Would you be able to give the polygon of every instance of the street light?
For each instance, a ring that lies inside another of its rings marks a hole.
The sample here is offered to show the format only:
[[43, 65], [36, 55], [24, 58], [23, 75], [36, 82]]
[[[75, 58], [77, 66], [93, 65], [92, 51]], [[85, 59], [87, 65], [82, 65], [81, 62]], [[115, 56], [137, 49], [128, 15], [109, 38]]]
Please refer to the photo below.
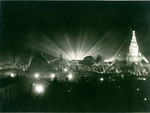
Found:
[[104, 78], [100, 78], [100, 81], [104, 81]]
[[15, 77], [16, 76], [12, 73], [11, 72], [11, 77]]
[[55, 74], [53, 72], [51, 75], [52, 80], [54, 77], [55, 79]]
[[69, 73], [68, 78], [70, 81], [73, 77], [73, 75], [71, 74], [70, 75]]
[[35, 92], [39, 93], [43, 93], [44, 91], [44, 87], [42, 85], [39, 85], [35, 86]]
[[144, 98], [144, 101], [147, 101], [147, 98]]
[[65, 68], [64, 71], [65, 72], [69, 71]]
[[146, 79], [147, 78], [143, 78], [144, 82]]
[[36, 78], [40, 77], [38, 76], [40, 75], [36, 73], [34, 76]]

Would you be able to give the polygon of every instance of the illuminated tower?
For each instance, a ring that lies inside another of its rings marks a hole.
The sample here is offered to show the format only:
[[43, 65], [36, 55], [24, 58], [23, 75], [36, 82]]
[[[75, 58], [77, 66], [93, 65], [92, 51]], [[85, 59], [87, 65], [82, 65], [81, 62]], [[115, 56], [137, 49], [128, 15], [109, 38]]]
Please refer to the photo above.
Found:
[[133, 31], [132, 38], [129, 48], [129, 53], [127, 55], [126, 59], [129, 64], [133, 63], [134, 62], [137, 64], [141, 62], [141, 53], [139, 51], [139, 47], [137, 43], [137, 40], [135, 35], [135, 31]]
[[60, 69], [64, 68], [63, 67], [63, 59], [61, 54], [60, 57], [58, 61], [59, 64], [58, 67]]

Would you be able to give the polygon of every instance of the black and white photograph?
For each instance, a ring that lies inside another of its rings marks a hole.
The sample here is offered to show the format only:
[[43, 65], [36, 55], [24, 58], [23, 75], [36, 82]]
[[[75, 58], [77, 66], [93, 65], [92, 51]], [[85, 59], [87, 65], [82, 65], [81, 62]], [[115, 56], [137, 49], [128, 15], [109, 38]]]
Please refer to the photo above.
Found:
[[34, 1], [8, 1], [2, 0], [0, 3], [0, 112], [82, 112], [150, 112], [150, 1], [81, 1], [42, 1], [38, 0]]

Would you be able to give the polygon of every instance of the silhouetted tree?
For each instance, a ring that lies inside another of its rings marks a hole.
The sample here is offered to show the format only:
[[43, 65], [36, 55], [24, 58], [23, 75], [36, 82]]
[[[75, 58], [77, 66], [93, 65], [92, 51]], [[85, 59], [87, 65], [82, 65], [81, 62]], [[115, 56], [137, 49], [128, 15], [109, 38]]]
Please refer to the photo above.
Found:
[[142, 64], [146, 64], [145, 60], [143, 58], [141, 61]]
[[118, 64], [119, 62], [119, 60], [117, 59], [115, 59], [114, 64]]
[[91, 66], [92, 65], [95, 63], [94, 58], [91, 56], [86, 56], [83, 60], [79, 62], [80, 64], [85, 65]]
[[100, 63], [102, 59], [102, 58], [98, 53], [98, 55], [95, 61], [96, 64]]

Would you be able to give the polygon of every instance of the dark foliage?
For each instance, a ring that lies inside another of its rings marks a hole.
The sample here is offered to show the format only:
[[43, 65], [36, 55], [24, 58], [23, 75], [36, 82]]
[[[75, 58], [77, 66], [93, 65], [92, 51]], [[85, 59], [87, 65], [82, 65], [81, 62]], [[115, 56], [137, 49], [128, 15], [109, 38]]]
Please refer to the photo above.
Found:
[[[44, 94], [38, 95], [32, 95], [29, 93], [24, 93], [17, 101], [3, 107], [2, 111], [40, 111], [61, 112], [59, 111], [68, 112], [93, 112], [104, 111], [109, 112], [111, 111], [116, 112], [120, 111], [124, 112], [128, 111], [136, 111], [134, 112], [141, 111], [150, 111], [149, 106], [150, 102], [149, 101], [145, 101], [143, 100], [144, 96], [149, 98], [149, 80], [150, 82], [149, 77], [146, 82], [141, 81], [137, 81], [135, 76], [124, 74], [124, 80], [120, 77], [114, 77], [115, 81], [109, 81], [109, 76], [113, 76], [109, 74], [101, 75], [100, 75], [96, 73], [91, 73], [92, 76], [83, 76], [76, 82], [71, 82], [67, 80], [65, 81], [60, 81], [57, 79], [52, 80], [54, 81], [50, 81], [48, 86], [46, 89]], [[104, 76], [105, 77], [105, 81], [100, 81], [99, 78]], [[136, 89], [137, 87], [141, 89], [138, 93]]]

